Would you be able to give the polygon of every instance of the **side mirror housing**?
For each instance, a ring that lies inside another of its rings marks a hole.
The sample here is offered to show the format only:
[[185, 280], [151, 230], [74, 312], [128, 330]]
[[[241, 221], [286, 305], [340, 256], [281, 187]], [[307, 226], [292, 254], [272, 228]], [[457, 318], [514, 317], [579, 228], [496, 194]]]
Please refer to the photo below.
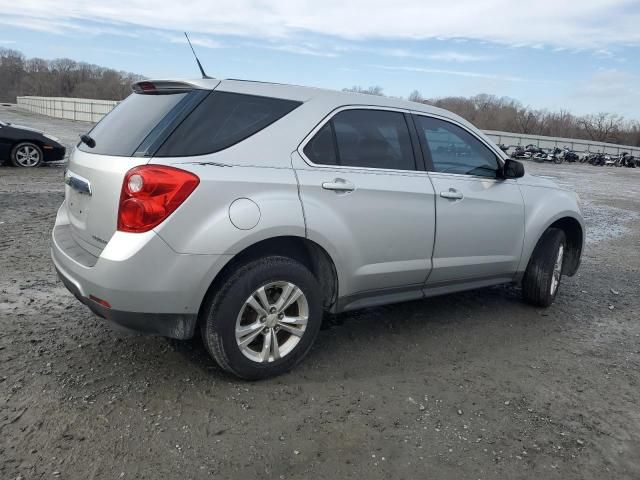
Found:
[[521, 162], [511, 159], [506, 159], [502, 171], [502, 177], [505, 179], [513, 179], [523, 177], [525, 172], [524, 166]]

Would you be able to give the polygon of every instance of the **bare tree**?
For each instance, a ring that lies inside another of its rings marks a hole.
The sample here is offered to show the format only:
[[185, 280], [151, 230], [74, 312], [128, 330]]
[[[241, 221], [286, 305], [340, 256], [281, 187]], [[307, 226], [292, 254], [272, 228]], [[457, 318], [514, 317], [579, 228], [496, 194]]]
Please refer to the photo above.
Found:
[[379, 86], [371, 86], [367, 88], [363, 88], [360, 86], [354, 86], [350, 88], [344, 88], [343, 91], [347, 92], [360, 93], [380, 96], [384, 96], [383, 92], [383, 88]]
[[537, 128], [538, 124], [538, 118], [534, 112], [526, 108], [522, 108], [517, 111], [515, 119], [516, 123], [517, 133], [531, 134], [535, 132]]
[[[604, 113], [582, 117], [575, 116], [566, 110], [551, 112], [544, 110], [534, 110], [509, 97], [501, 97], [485, 94], [481, 94], [473, 97], [449, 97], [421, 100], [425, 103], [449, 110], [461, 116], [481, 129], [568, 138], [585, 139], [635, 146], [640, 146], [640, 121], [626, 121], [619, 115]], [[408, 96], [412, 100], [416, 90]]]
[[40, 58], [26, 59], [21, 53], [17, 51], [0, 48], [0, 101], [15, 102], [16, 96], [23, 95], [54, 96], [76, 96], [88, 98], [120, 100], [127, 96], [131, 91], [130, 84], [144, 77], [126, 72], [121, 72], [85, 63], [81, 63], [65, 58], [48, 61]]
[[423, 103], [425, 99], [424, 98], [418, 90], [413, 90], [409, 96], [408, 99], [410, 101], [419, 103]]
[[612, 142], [618, 140], [619, 132], [622, 122], [622, 118], [617, 115], [601, 112], [594, 115], [589, 115], [580, 119], [579, 122], [592, 140], [604, 142]]

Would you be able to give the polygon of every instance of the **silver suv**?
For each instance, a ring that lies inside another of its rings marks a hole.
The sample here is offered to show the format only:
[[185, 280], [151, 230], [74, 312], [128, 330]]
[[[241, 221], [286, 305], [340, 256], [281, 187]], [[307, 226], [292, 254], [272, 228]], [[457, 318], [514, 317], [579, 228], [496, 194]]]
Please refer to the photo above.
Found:
[[130, 329], [180, 339], [192, 338], [199, 329], [209, 352], [221, 367], [246, 380], [272, 376], [291, 368], [307, 354], [319, 330], [324, 312], [339, 312], [505, 283], [520, 284], [525, 300], [543, 308], [553, 303], [563, 274], [573, 275], [579, 266], [585, 230], [576, 195], [543, 178], [524, 174], [523, 165], [507, 158], [485, 135], [461, 118], [449, 112], [421, 104], [380, 97], [249, 81], [204, 79], [192, 81], [145, 81], [135, 84], [133, 93], [84, 136], [71, 156], [65, 176], [65, 200], [58, 213], [53, 233], [52, 259], [61, 279], [73, 294], [99, 316]]

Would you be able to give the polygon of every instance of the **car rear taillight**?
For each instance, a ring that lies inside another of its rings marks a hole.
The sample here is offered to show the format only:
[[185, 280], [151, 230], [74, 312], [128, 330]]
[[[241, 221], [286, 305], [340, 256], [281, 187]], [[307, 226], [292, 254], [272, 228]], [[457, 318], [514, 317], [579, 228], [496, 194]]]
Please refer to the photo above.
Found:
[[199, 178], [190, 172], [167, 166], [144, 165], [129, 170], [125, 176], [120, 197], [118, 216], [118, 231], [139, 233], [148, 231], [160, 224], [183, 203], [199, 184]]

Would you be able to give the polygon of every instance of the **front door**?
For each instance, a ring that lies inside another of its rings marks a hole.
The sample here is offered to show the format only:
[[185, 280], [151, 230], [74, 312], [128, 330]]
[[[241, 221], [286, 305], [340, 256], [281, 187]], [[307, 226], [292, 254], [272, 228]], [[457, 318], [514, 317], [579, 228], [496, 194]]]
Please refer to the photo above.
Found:
[[430, 175], [436, 198], [436, 237], [433, 258], [433, 269], [427, 281], [427, 288], [472, 281], [510, 281], [515, 274], [521, 257], [524, 237], [524, 202], [516, 179], [499, 179], [499, 161], [495, 152], [485, 143], [462, 126], [435, 117], [416, 115], [416, 126], [426, 155], [430, 155], [432, 164]]

